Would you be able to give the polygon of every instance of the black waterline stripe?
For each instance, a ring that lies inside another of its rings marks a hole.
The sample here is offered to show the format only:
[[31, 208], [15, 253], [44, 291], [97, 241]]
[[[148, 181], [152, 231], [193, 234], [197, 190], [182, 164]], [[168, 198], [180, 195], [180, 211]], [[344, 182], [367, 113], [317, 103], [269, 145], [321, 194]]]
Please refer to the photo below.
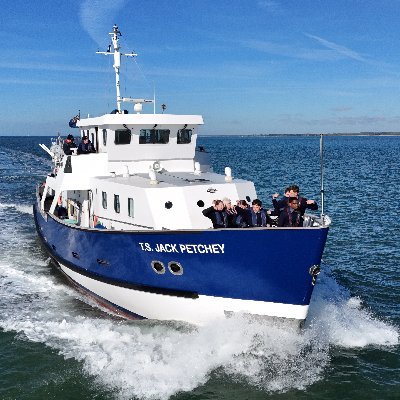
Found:
[[196, 292], [184, 291], [169, 289], [158, 288], [151, 286], [135, 284], [124, 282], [118, 281], [98, 275], [75, 266], [75, 265], [68, 261], [60, 257], [54, 253], [51, 247], [45, 240], [40, 229], [37, 219], [36, 213], [34, 213], [36, 229], [42, 242], [52, 258], [59, 264], [63, 264], [72, 270], [84, 276], [86, 276], [92, 279], [118, 287], [126, 288], [135, 290], [157, 294], [186, 298], [196, 299], [199, 297]]

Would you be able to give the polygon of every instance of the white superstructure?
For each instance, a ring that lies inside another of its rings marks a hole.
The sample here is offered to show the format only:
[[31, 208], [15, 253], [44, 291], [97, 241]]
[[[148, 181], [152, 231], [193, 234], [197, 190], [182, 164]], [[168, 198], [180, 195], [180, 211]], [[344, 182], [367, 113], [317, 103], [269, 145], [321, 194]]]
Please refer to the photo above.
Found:
[[[196, 145], [199, 127], [204, 123], [201, 115], [144, 114], [142, 107], [144, 103], [153, 103], [154, 100], [127, 98], [121, 96], [119, 71], [121, 63], [121, 55], [136, 56], [136, 54], [121, 54], [118, 42], [120, 33], [116, 25], [111, 34], [112, 43], [107, 52], [97, 52], [114, 56], [114, 67], [116, 78], [117, 109], [110, 114], [82, 119], [77, 122], [81, 137], [88, 136], [96, 149], [96, 153], [66, 156], [61, 154], [59, 149], [54, 154], [56, 168], [53, 175], [47, 177], [45, 191], [55, 197], [48, 210], [53, 213], [61, 197], [62, 206], [67, 207], [73, 222], [81, 226], [93, 228], [99, 220], [106, 229], [138, 230], [147, 229], [163, 230], [199, 229], [212, 228], [211, 221], [203, 216], [201, 211], [212, 204], [213, 200], [228, 197], [232, 199], [253, 199], [257, 196], [252, 182], [232, 178], [230, 167], [226, 168], [225, 175], [213, 173], [208, 160], [208, 154], [202, 149], [196, 149]], [[120, 105], [125, 102], [133, 104], [133, 114], [128, 114]], [[45, 196], [42, 197], [41, 210], [45, 209]]]

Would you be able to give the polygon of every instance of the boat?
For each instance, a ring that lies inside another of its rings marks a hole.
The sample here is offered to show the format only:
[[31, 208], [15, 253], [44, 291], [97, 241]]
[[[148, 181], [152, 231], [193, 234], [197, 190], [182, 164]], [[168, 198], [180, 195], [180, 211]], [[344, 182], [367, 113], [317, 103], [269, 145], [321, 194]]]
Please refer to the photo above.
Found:
[[[194, 324], [206, 324], [214, 319], [240, 313], [300, 323], [305, 320], [316, 281], [331, 219], [321, 211], [320, 215], [306, 214], [303, 227], [289, 228], [270, 226], [266, 227], [213, 229], [212, 222], [201, 213], [216, 199], [226, 198], [252, 200], [258, 197], [253, 182], [233, 177], [231, 168], [225, 168], [225, 175], [213, 172], [208, 152], [196, 144], [203, 118], [199, 115], [177, 115], [155, 112], [155, 99], [123, 97], [120, 92], [120, 69], [122, 56], [135, 57], [135, 53], [121, 54], [119, 28], [115, 24], [110, 34], [111, 44], [107, 51], [97, 53], [113, 57], [116, 88], [116, 109], [108, 114], [84, 118], [79, 115], [70, 124], [78, 126], [81, 138], [88, 136], [96, 151], [89, 154], [64, 154], [62, 137], [54, 139], [50, 148], [43, 144], [39, 145], [52, 157], [52, 169], [43, 181], [37, 185], [34, 218], [38, 235], [56, 265], [78, 289], [83, 291], [113, 312], [127, 318], [185, 321]], [[133, 107], [133, 113], [123, 109], [124, 102]], [[145, 113], [143, 107], [152, 105], [153, 112]], [[60, 207], [66, 212], [60, 217]]]

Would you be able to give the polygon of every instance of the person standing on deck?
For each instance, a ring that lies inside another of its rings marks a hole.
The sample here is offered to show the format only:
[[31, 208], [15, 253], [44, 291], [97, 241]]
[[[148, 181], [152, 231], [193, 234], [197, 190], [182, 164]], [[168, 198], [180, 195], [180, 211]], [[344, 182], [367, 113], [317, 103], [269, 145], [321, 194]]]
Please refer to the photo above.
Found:
[[77, 147], [74, 141], [74, 138], [72, 134], [69, 134], [65, 140], [64, 141], [63, 146], [63, 150], [65, 155], [70, 155], [73, 153], [72, 149]]
[[220, 200], [214, 200], [212, 206], [202, 211], [203, 215], [211, 220], [213, 224], [214, 229], [227, 228], [228, 226], [228, 220], [226, 212], [224, 210], [224, 203]]
[[85, 154], [94, 153], [95, 151], [95, 149], [93, 145], [87, 136], [83, 136], [81, 142], [78, 147], [77, 154]]
[[280, 213], [278, 221], [278, 227], [299, 227], [303, 226], [303, 218], [299, 209], [299, 201], [297, 197], [288, 197], [288, 204], [286, 208]]
[[224, 211], [227, 215], [228, 228], [229, 227], [231, 228], [236, 227], [236, 219], [238, 214], [236, 210], [236, 207], [232, 206], [232, 203], [230, 199], [226, 197], [222, 199], [224, 206]]
[[271, 215], [278, 216], [279, 216], [280, 212], [288, 205], [287, 201], [289, 197], [290, 189], [290, 187], [287, 187], [284, 192], [284, 196], [282, 199], [278, 200], [279, 194], [275, 192], [272, 196], [272, 202], [274, 209]]
[[304, 216], [306, 209], [310, 209], [310, 210], [314, 211], [318, 210], [318, 206], [315, 200], [310, 200], [304, 197], [301, 197], [299, 193], [299, 186], [295, 185], [293, 185], [288, 188], [290, 189], [289, 194], [290, 197], [295, 197], [298, 199], [299, 205], [299, 210], [302, 217]]
[[272, 226], [273, 222], [267, 212], [262, 207], [262, 202], [258, 199], [254, 199], [252, 202], [252, 208], [249, 209], [246, 216], [246, 220], [247, 226], [252, 227], [261, 227]]

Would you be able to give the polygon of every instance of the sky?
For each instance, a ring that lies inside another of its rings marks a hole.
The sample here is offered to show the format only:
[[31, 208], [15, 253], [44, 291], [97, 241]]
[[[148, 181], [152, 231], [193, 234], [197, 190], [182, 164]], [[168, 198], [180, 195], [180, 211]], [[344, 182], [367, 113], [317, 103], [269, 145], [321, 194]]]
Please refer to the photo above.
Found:
[[[329, 133], [340, 132], [400, 131], [400, 25], [398, 21], [400, 0], [91, 0], [30, 0], [0, 1], [1, 18], [0, 31], [1, 49], [0, 58], [0, 135], [50, 135], [71, 133], [67, 122], [80, 110], [82, 116], [108, 113], [116, 108], [115, 81], [111, 57], [95, 54], [97, 50], [105, 51], [110, 41], [108, 34], [115, 22], [122, 33], [121, 42], [122, 52], [136, 52], [137, 58], [124, 58], [121, 70], [121, 95], [137, 98], [156, 98], [156, 112], [161, 112], [161, 104], [167, 105], [166, 114], [203, 114], [205, 124], [199, 133], [206, 135], [241, 134]], [[154, 112], [151, 105], [144, 108], [144, 112]], [[124, 104], [131, 113], [132, 105]]]

